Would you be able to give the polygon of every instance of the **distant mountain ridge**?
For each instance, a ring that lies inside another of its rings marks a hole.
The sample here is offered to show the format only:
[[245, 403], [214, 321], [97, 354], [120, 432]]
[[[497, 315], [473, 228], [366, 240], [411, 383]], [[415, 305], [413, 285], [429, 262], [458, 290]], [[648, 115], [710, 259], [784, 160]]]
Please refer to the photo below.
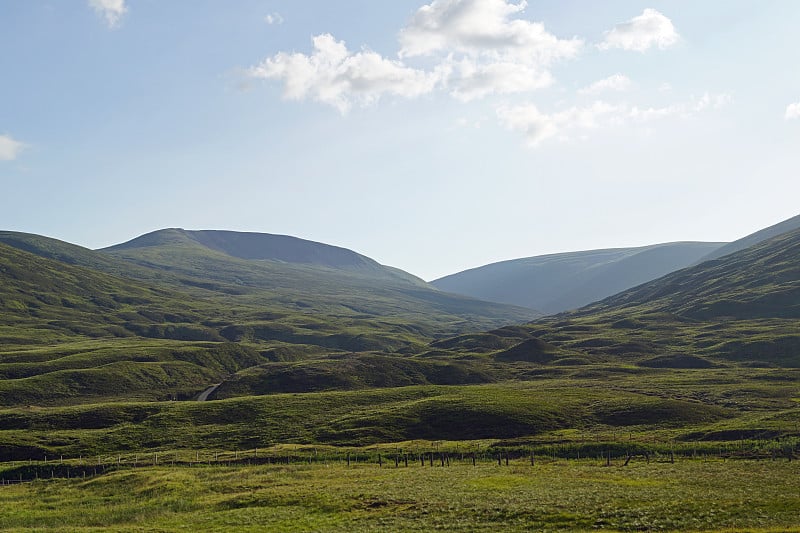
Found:
[[382, 265], [371, 259], [348, 249], [289, 236], [263, 233], [216, 230], [186, 230], [178, 228], [171, 228], [156, 231], [140, 236], [124, 243], [105, 248], [99, 251], [111, 252], [157, 246], [184, 244], [188, 242], [193, 242], [215, 251], [237, 258], [249, 260], [268, 260], [322, 266], [339, 269], [366, 271], [383, 269]]
[[430, 283], [439, 289], [485, 300], [528, 307], [551, 314], [577, 308], [691, 265], [723, 245], [724, 243], [690, 242], [677, 242], [630, 248], [606, 249], [552, 254], [505, 261], [472, 269], [435, 280]]
[[800, 228], [800, 215], [798, 215], [774, 225], [763, 229], [737, 240], [720, 247], [702, 258], [699, 262], [716, 259], [747, 248], [774, 237]]
[[761, 241], [744, 249], [725, 255], [715, 261], [706, 261], [612, 296], [574, 312], [580, 316], [613, 310], [635, 309], [650, 312], [663, 312], [699, 320], [726, 318], [745, 319], [786, 318], [800, 318], [800, 227]]
[[[239, 331], [259, 331], [258, 336], [271, 338], [312, 339], [315, 343], [329, 344], [335, 341], [322, 339], [321, 330], [307, 332], [290, 317], [317, 314], [325, 324], [324, 330], [330, 335], [359, 321], [374, 321], [365, 326], [368, 332], [389, 333], [376, 342], [366, 340], [361, 344], [387, 347], [395, 341], [388, 337], [406, 335], [398, 324], [407, 323], [406, 331], [413, 335], [434, 336], [477, 327], [489, 327], [531, 320], [541, 314], [524, 309], [441, 292], [413, 275], [392, 267], [384, 266], [369, 258], [346, 249], [292, 237], [223, 231], [192, 231], [167, 228], [103, 250], [92, 250], [51, 238], [27, 233], [0, 231], [0, 243], [47, 260], [39, 265], [30, 257], [26, 257], [31, 272], [48, 272], [48, 277], [40, 283], [48, 288], [48, 301], [61, 302], [58, 265], [78, 267], [79, 277], [106, 279], [109, 274], [118, 280], [91, 285], [105, 288], [119, 283], [133, 292], [152, 289], [177, 295], [164, 305], [181, 308], [180, 301], [193, 302], [198, 298], [206, 305], [221, 308], [206, 315], [225, 314], [231, 306], [239, 311], [239, 319], [214, 320]], [[0, 272], [0, 281], [29, 295], [31, 287], [24, 288]], [[125, 334], [142, 334], [141, 321], [137, 317]], [[283, 331], [277, 331], [274, 323], [274, 316], [289, 317]], [[86, 296], [106, 299], [110, 291], [104, 288]], [[86, 323], [103, 322], [102, 312], [91, 320], [85, 319]], [[124, 287], [116, 292], [121, 301], [127, 300]], [[212, 337], [219, 336], [219, 327], [211, 325]], [[104, 325], [98, 325], [96, 332], [109, 331]], [[64, 293], [65, 301], [73, 301], [72, 295]], [[188, 323], [181, 319], [178, 327], [188, 327]], [[27, 256], [16, 255], [20, 262]], [[200, 321], [193, 316], [188, 322]], [[32, 302], [26, 297], [19, 301]], [[355, 326], [353, 336], [359, 335]]]

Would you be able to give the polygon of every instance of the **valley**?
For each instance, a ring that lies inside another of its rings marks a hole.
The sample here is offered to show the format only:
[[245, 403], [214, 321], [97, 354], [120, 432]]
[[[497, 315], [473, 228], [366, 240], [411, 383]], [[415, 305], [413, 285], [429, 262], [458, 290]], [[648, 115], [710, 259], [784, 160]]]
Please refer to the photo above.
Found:
[[[280, 468], [281, 475], [310, 476], [323, 492], [333, 487], [313, 459], [321, 452], [337, 470], [352, 457], [364, 463], [340, 475], [372, 475], [375, 461], [430, 457], [481, 453], [475, 471], [453, 464], [472, 483], [491, 482], [495, 458], [510, 457], [517, 473], [528, 457], [542, 456], [541, 469], [564, 467], [576, 474], [634, 457], [669, 457], [669, 476], [688, 468], [709, 469], [699, 458], [730, 459], [729, 473], [748, 467], [749, 462], [794, 459], [800, 439], [800, 329], [800, 229], [765, 237], [735, 253], [695, 264], [575, 310], [544, 316], [533, 310], [441, 292], [420, 279], [348, 251], [305, 241], [250, 234], [164, 230], [106, 250], [92, 251], [36, 235], [0, 233], [0, 298], [3, 308], [0, 373], [0, 476], [11, 481], [46, 475], [54, 457], [59, 457], [60, 485], [46, 485], [59, 492], [125, 477], [164, 479], [175, 476], [147, 458], [160, 455], [189, 468], [204, 455], [208, 470], [179, 474], [199, 483], [197, 476], [225, 476], [230, 468], [267, 476], [281, 458], [311, 465]], [[585, 518], [526, 517], [519, 526], [580, 529], [600, 519], [587, 509]], [[64, 479], [85, 474], [85, 458], [98, 458], [85, 482]], [[237, 462], [260, 453], [262, 468]], [[640, 519], [652, 527], [666, 518], [659, 514]], [[262, 503], [242, 504], [255, 518]], [[643, 465], [607, 475], [624, 478]], [[765, 526], [787, 524], [773, 513]], [[43, 490], [21, 484], [14, 493]], [[630, 528], [629, 522], [611, 521], [609, 527]], [[408, 524], [431, 526], [421, 515]], [[476, 519], [455, 513], [453, 520]], [[374, 516], [362, 524], [374, 528]]]

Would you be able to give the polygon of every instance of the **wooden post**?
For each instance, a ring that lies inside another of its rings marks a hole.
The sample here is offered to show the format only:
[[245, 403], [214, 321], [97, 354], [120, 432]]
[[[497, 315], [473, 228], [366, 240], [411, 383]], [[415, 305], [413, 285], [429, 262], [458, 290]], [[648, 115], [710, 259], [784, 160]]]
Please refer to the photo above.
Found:
[[505, 461], [505, 465], [508, 466], [509, 466], [509, 454], [510, 453], [506, 452]]
[[611, 453], [610, 449], [607, 453], [607, 457], [606, 466], [611, 466]]
[[405, 466], [407, 469], [408, 465], [408, 454], [404, 454], [404, 460]]
[[530, 460], [531, 466], [535, 466], [535, 452], [532, 450], [531, 449], [530, 456]]
[[348, 452], [346, 456], [346, 463], [349, 468], [350, 465], [350, 453]]
[[420, 454], [421, 466], [425, 467], [425, 462], [424, 453], [422, 453]]
[[472, 453], [472, 465], [475, 466], [476, 466], [476, 454], [474, 453]]
[[502, 455], [500, 452], [498, 455], [498, 466], [502, 466]]
[[382, 467], [382, 458], [380, 452], [378, 455], [378, 461], [379, 467]]
[[445, 465], [445, 455], [442, 451], [440, 454], [440, 456], [441, 466], [444, 467]]

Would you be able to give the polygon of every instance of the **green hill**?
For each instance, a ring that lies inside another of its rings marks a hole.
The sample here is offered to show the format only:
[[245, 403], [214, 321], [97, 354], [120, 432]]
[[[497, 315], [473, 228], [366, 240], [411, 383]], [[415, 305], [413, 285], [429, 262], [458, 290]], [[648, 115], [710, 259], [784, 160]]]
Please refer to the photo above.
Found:
[[745, 319], [772, 318], [800, 318], [800, 229], [795, 229], [763, 241], [737, 252], [670, 274], [652, 282], [616, 295], [580, 310], [578, 314], [583, 315], [612, 310], [632, 309], [665, 312], [699, 320], [728, 318]]
[[[494, 331], [480, 335], [470, 334], [435, 343], [461, 354], [475, 352], [486, 353], [492, 339], [502, 340], [502, 345], [495, 344], [489, 353], [525, 352], [522, 348], [536, 339], [562, 350], [567, 350], [584, 362], [611, 364], [634, 364], [654, 368], [705, 368], [717, 365], [742, 364], [752, 366], [800, 367], [800, 233], [800, 228], [777, 236], [740, 251], [678, 271], [577, 310], [547, 318], [507, 331], [500, 337]], [[559, 359], [551, 353], [543, 352], [540, 362]]]
[[[568, 442], [584, 451], [598, 449], [579, 434], [602, 435], [612, 441], [656, 434], [669, 441], [662, 451], [683, 440], [740, 439], [739, 435], [792, 436], [797, 418], [797, 370], [800, 366], [800, 337], [797, 326], [800, 235], [800, 229], [716, 260], [679, 271], [576, 311], [531, 322], [490, 329], [515, 309], [442, 293], [401, 276], [314, 264], [237, 257], [177, 233], [177, 240], [98, 253], [30, 236], [12, 236], [40, 254], [0, 244], [0, 297], [4, 311], [0, 334], [0, 456], [19, 459], [54, 454], [94, 454], [180, 447], [258, 447], [280, 443], [362, 445], [420, 439], [497, 439], [512, 447]], [[220, 384], [208, 402], [188, 402], [213, 384]]]
[[[245, 368], [273, 362], [335, 356], [342, 353], [372, 351], [403, 356], [419, 352], [434, 338], [512, 320], [518, 322], [532, 316], [529, 311], [442, 293], [409, 276], [404, 276], [345, 250], [342, 254], [375, 270], [371, 272], [257, 259], [241, 259], [210, 248], [169, 230], [160, 234], [159, 244], [125, 249], [127, 255], [139, 251], [152, 260], [136, 262], [117, 256], [123, 252], [97, 252], [37, 235], [2, 232], [0, 243], [0, 405], [83, 403], [100, 399], [186, 399]], [[428, 383], [423, 374], [416, 373], [407, 383]]]
[[[255, 261], [267, 261], [303, 265], [310, 265], [345, 271], [351, 271], [380, 278], [397, 279], [424, 286], [424, 281], [409, 274], [383, 266], [369, 258], [347, 249], [288, 236], [257, 233], [212, 230], [194, 231], [173, 228], [155, 231], [141, 236], [124, 243], [106, 248], [100, 251], [133, 261], [147, 262], [154, 249], [179, 251], [184, 254], [188, 251], [211, 253], [212, 251], [233, 258]], [[171, 256], [163, 254], [158, 257], [166, 258]]]
[[551, 314], [577, 308], [662, 276], [668, 273], [691, 265], [724, 243], [679, 242], [634, 248], [608, 249], [554, 254], [500, 262], [472, 269], [435, 280], [431, 283], [442, 290], [491, 301], [529, 307]]

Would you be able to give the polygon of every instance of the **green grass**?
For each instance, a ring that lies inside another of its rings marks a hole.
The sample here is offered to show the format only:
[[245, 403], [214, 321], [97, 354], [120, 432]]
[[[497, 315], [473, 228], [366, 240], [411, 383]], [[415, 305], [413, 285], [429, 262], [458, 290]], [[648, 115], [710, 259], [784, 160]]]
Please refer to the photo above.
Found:
[[[505, 439], [512, 446], [558, 443], [582, 446], [598, 440], [648, 442], [654, 439], [665, 449], [680, 443], [800, 436], [800, 386], [791, 371], [775, 369], [747, 369], [725, 368], [694, 370], [653, 369], [582, 366], [557, 369], [564, 375], [468, 386], [424, 386], [239, 397], [209, 402], [155, 402], [101, 403], [59, 407], [21, 407], [0, 409], [0, 450], [7, 459], [39, 458], [46, 454], [71, 456], [181, 448], [245, 449], [287, 443], [355, 446], [407, 441], [420, 438], [434, 440]], [[583, 437], [561, 435], [564, 430], [577, 430]]]
[[600, 460], [541, 461], [534, 467], [519, 459], [507, 467], [489, 463], [453, 462], [449, 468], [363, 464], [347, 467], [339, 462], [311, 465], [156, 467], [125, 469], [89, 479], [41, 480], [33, 483], [0, 487], [0, 529], [9, 530], [87, 531], [105, 529], [120, 531], [171, 531], [187, 529], [225, 531], [561, 531], [778, 531], [800, 528], [799, 463], [778, 461], [725, 461], [677, 460], [675, 464], [635, 461], [625, 468], [618, 462], [608, 468]]

